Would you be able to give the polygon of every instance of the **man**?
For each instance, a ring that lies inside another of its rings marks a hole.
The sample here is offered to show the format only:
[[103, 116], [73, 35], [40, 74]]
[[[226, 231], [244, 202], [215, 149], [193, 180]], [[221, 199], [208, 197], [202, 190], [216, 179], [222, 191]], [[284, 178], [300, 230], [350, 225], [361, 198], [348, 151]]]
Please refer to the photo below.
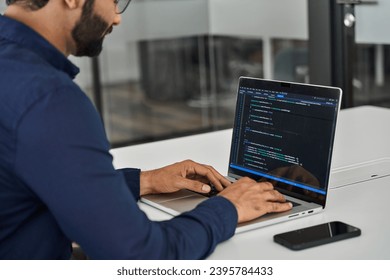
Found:
[[[72, 80], [79, 70], [67, 59], [67, 55], [94, 56], [101, 52], [103, 39], [121, 20], [120, 14], [130, 1], [105, 0], [8, 0], [9, 5], [0, 21], [0, 259], [69, 259], [71, 255], [71, 242], [77, 242], [90, 258], [97, 259], [194, 259], [205, 258], [214, 250], [215, 246], [233, 235], [237, 222], [247, 221], [269, 212], [287, 211], [292, 205], [268, 183], [257, 183], [248, 178], [244, 178], [232, 184], [210, 166], [196, 163], [189, 160], [152, 171], [141, 171], [137, 169], [114, 170], [109, 152], [109, 144], [99, 117], [89, 99]], [[173, 192], [183, 188], [201, 192], [210, 192], [210, 182], [220, 191], [219, 195], [204, 202], [194, 210], [164, 222], [151, 222], [137, 206], [138, 197], [150, 193]]]

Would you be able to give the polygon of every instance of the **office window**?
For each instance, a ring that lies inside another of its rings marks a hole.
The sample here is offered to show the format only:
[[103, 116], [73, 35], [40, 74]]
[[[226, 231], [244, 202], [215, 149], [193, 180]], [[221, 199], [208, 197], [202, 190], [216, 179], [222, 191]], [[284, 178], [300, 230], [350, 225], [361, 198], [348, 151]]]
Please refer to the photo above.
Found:
[[273, 78], [279, 80], [304, 83], [305, 82], [309, 82], [308, 55], [308, 46], [307, 40], [274, 39], [272, 44], [273, 46]]
[[[115, 50], [105, 49], [99, 59], [101, 72], [104, 122], [110, 140], [113, 146], [118, 146], [151, 141], [231, 127], [233, 122], [238, 77], [243, 75], [263, 78], [262, 49], [262, 40], [232, 37], [199, 35], [198, 36], [142, 40], [125, 44], [122, 51], [116, 46]], [[85, 83], [84, 87], [93, 99], [93, 89], [91, 84]]]
[[[231, 127], [233, 122], [238, 77], [243, 75], [261, 78], [273, 78], [273, 56], [287, 48], [296, 49], [302, 43], [296, 39], [273, 39], [267, 32], [275, 30], [275, 37], [281, 38], [286, 31], [282, 24], [271, 24], [267, 27], [265, 15], [279, 11], [273, 1], [251, 1], [245, 6], [240, 5], [238, 1], [231, 0], [223, 2], [200, 0], [173, 1], [155, 0], [139, 1], [135, 0], [123, 16], [121, 25], [115, 28], [113, 33], [107, 37], [103, 52], [99, 59], [102, 99], [102, 112], [107, 134], [113, 146], [118, 146], [145, 142]], [[73, 58], [81, 64], [84, 72], [77, 81], [93, 100], [95, 91], [91, 82], [91, 62], [85, 59]], [[303, 17], [298, 17], [289, 25], [295, 30], [288, 35], [304, 39]], [[298, 65], [286, 80], [300, 81], [306, 78], [305, 65]], [[291, 9], [301, 10], [305, 16], [305, 11], [302, 7], [304, 0], [293, 2], [282, 0]], [[285, 71], [288, 59], [281, 54], [276, 70]], [[261, 12], [254, 23], [247, 15], [255, 10]], [[234, 23], [229, 12], [237, 11]], [[222, 9], [227, 9], [226, 13], [216, 13]], [[250, 24], [250, 28], [245, 27]]]
[[353, 83], [354, 89], [354, 106], [365, 105], [373, 105], [385, 107], [390, 107], [390, 45], [366, 44], [357, 44], [355, 72]]
[[[212, 1], [212, 0], [134, 0], [123, 15], [121, 25], [114, 27], [113, 32], [106, 37], [103, 50], [98, 59], [69, 57], [82, 70], [75, 81], [94, 102], [101, 101], [101, 107], [96, 103], [101, 112], [108, 138], [114, 147], [227, 128], [232, 126], [236, 99], [237, 81], [239, 76], [249, 76], [261, 78], [273, 78], [273, 46], [274, 38], [283, 38], [288, 33], [288, 42], [298, 38], [305, 40], [305, 0], [279, 0], [280, 2], [265, 0], [247, 1], [246, 6], [237, 0]], [[290, 11], [301, 11], [304, 16], [295, 17], [287, 23], [280, 22], [280, 18], [287, 18], [283, 11], [279, 9], [280, 4]], [[279, 52], [285, 47], [276, 42]], [[287, 25], [293, 29], [285, 33]], [[279, 14], [275, 17], [268, 17], [272, 14]]]
[[[235, 108], [237, 80], [240, 75], [262, 78], [302, 82], [309, 82], [307, 0], [248, 0], [244, 6], [240, 0], [134, 0], [122, 16], [122, 21], [105, 40], [103, 51], [98, 60], [102, 107], [101, 111], [108, 137], [114, 147], [168, 138], [231, 127]], [[380, 44], [363, 36], [372, 32], [363, 33], [359, 38], [356, 59], [354, 84], [355, 94], [355, 105], [371, 104], [390, 107], [388, 98], [390, 62], [390, 45]], [[76, 81], [92, 100], [96, 101], [96, 87], [91, 58], [69, 57], [82, 70]], [[5, 3], [0, 1], [0, 12], [5, 9]], [[363, 22], [371, 22], [365, 18]]]

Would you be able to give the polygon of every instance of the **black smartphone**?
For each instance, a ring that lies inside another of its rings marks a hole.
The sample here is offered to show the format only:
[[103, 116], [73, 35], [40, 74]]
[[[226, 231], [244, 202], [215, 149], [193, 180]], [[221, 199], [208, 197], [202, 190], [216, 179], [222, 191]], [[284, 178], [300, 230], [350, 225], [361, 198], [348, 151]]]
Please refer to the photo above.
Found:
[[274, 236], [274, 241], [290, 249], [295, 250], [300, 250], [333, 242], [361, 235], [361, 230], [358, 228], [339, 221], [331, 221], [333, 222], [326, 223], [305, 228], [283, 233]]

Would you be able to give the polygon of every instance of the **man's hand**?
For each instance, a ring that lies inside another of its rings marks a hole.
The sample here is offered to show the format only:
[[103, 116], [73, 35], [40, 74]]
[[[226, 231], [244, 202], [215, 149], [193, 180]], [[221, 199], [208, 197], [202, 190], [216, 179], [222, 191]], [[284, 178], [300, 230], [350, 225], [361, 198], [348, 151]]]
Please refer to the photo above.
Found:
[[141, 196], [146, 194], [157, 193], [169, 193], [177, 191], [181, 189], [187, 189], [201, 193], [208, 193], [210, 190], [210, 183], [214, 185], [218, 191], [222, 191], [223, 189], [231, 184], [226, 178], [216, 171], [213, 167], [195, 162], [190, 160], [187, 160], [182, 162], [176, 163], [162, 168], [149, 171], [142, 171], [140, 177], [140, 192]]
[[285, 198], [282, 194], [275, 190], [272, 184], [267, 182], [263, 182], [259, 183], [249, 178], [245, 177], [237, 181], [222, 191], [218, 195], [222, 196], [231, 201], [237, 209], [239, 223], [249, 221], [268, 213], [275, 212], [281, 212], [289, 210], [293, 207], [291, 203], [287, 203]]

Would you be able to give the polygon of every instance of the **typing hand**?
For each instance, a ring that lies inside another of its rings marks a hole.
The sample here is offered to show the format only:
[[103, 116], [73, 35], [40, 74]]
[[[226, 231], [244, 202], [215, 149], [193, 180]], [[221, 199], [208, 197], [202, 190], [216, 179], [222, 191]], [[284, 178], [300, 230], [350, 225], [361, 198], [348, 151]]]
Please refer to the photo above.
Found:
[[286, 201], [285, 197], [282, 194], [275, 190], [272, 184], [267, 182], [258, 182], [246, 177], [237, 181], [222, 191], [218, 195], [222, 196], [231, 201], [237, 209], [239, 223], [249, 221], [268, 213], [275, 212], [281, 212], [289, 210], [292, 208], [292, 204]]
[[140, 181], [141, 188], [140, 189], [140, 194], [143, 195], [153, 193], [169, 193], [177, 191], [181, 189], [187, 189], [201, 193], [209, 193], [211, 189], [210, 184], [213, 184], [218, 191], [221, 191], [232, 183], [229, 181], [212, 167], [208, 165], [201, 164], [190, 160], [185, 160], [185, 161], [173, 164], [162, 168], [149, 171], [145, 171], [141, 172]]

